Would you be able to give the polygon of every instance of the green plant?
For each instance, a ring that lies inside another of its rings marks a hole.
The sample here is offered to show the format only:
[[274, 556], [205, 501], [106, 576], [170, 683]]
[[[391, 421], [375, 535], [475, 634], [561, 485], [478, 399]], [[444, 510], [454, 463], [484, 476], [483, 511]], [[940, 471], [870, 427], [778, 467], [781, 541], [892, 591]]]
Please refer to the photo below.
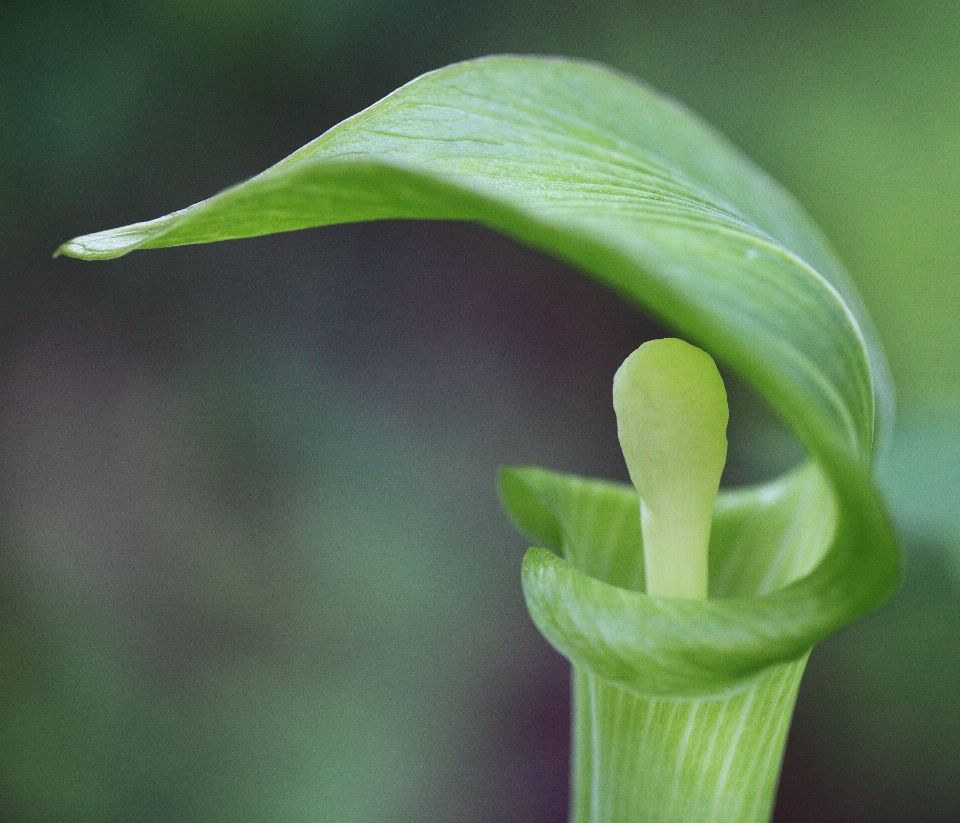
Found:
[[[813, 644], [883, 602], [899, 579], [899, 550], [871, 475], [876, 441], [890, 420], [890, 389], [885, 362], [861, 303], [826, 241], [794, 200], [725, 141], [676, 103], [598, 65], [557, 59], [495, 57], [451, 66], [419, 78], [247, 182], [164, 218], [74, 239], [59, 252], [89, 259], [109, 259], [136, 249], [215, 241], [344, 222], [404, 217], [477, 221], [557, 256], [649, 310], [736, 372], [773, 405], [810, 453], [807, 464], [767, 486], [720, 493], [712, 512], [707, 599], [646, 595], [638, 494], [631, 488], [528, 468], [505, 470], [500, 479], [504, 504], [519, 526], [544, 548], [531, 548], [523, 561], [523, 584], [531, 614], [542, 632], [575, 665], [574, 821], [761, 821], [768, 818], [799, 678]], [[630, 465], [645, 503], [649, 492]]]

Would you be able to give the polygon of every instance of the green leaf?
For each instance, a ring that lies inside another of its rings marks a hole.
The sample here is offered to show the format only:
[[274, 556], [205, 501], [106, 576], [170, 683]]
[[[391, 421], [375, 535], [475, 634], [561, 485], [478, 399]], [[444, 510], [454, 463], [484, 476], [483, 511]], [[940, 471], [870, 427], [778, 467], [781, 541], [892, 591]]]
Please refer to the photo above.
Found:
[[[113, 258], [132, 250], [212, 241], [351, 221], [406, 217], [475, 220], [565, 260], [657, 315], [757, 389], [787, 421], [816, 462], [824, 510], [837, 513], [830, 547], [808, 574], [778, 590], [748, 597], [673, 605], [624, 590], [622, 604], [605, 589], [596, 591], [601, 612], [619, 609], [652, 621], [643, 633], [655, 691], [670, 686], [689, 694], [740, 688], [766, 666], [798, 659], [819, 639], [883, 602], [899, 577], [899, 550], [871, 476], [876, 429], [889, 417], [889, 389], [885, 362], [849, 280], [822, 236], [794, 200], [721, 137], [683, 108], [636, 82], [595, 64], [556, 59], [497, 57], [450, 66], [417, 79], [246, 183], [166, 217], [72, 240], [59, 252], [92, 259]], [[526, 589], [587, 592], [591, 585], [609, 586], [546, 554], [534, 552], [525, 564]], [[541, 516], [536, 538], [556, 536], [536, 503], [530, 509]], [[572, 602], [563, 598], [553, 608], [557, 621]]]

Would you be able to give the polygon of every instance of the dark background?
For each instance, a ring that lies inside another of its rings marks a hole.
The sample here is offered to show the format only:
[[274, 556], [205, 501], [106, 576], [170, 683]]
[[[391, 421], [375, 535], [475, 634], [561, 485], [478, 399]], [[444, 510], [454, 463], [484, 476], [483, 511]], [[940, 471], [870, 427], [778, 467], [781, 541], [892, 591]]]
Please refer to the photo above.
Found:
[[[490, 52], [559, 53], [598, 59], [646, 80], [698, 110], [797, 195], [824, 227], [853, 272], [886, 344], [899, 390], [900, 422], [880, 474], [908, 548], [908, 576], [892, 604], [817, 648], [802, 687], [776, 814], [777, 821], [960, 821], [960, 178], [960, 3], [943, 1], [451, 2], [186, 0], [59, 2], [0, 3], [0, 819], [14, 821], [498, 821], [552, 823], [566, 819], [567, 665], [536, 635], [523, 608], [518, 569], [525, 545], [498, 508], [493, 481], [499, 464], [527, 463], [625, 479], [609, 399], [611, 377], [623, 356], [660, 329], [565, 267], [475, 226], [403, 222], [337, 227], [213, 246], [140, 253], [99, 265], [50, 257], [64, 239], [175, 210], [255, 173], [423, 71]], [[797, 460], [796, 446], [759, 403], [734, 383], [729, 483], [764, 478]]]

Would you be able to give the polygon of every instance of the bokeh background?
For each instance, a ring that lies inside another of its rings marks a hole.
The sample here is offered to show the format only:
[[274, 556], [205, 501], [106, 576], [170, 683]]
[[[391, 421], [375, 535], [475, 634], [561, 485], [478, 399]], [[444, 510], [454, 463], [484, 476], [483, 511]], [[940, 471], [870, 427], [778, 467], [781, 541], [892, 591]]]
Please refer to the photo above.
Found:
[[[495, 52], [558, 53], [598, 59], [646, 80], [698, 110], [796, 194], [820, 222], [849, 265], [886, 343], [899, 391], [899, 424], [880, 473], [909, 555], [904, 587], [888, 606], [817, 648], [804, 681], [786, 759], [776, 821], [960, 821], [960, 4], [953, 0], [722, 0], [635, 1], [253, 0], [5, 0], [0, 7], [0, 820], [11, 821], [265, 821], [558, 823], [566, 818], [569, 701], [566, 664], [537, 635], [523, 609], [518, 570], [525, 544], [498, 509], [493, 482], [498, 465], [522, 462], [625, 480], [608, 393], [619, 360], [659, 329], [650, 321], [563, 266], [475, 226], [411, 221], [340, 227], [213, 246], [142, 253], [100, 265], [50, 257], [71, 236], [167, 213], [255, 173], [419, 73], [453, 61]], [[730, 483], [762, 479], [798, 460], [797, 447], [760, 402], [734, 384]]]

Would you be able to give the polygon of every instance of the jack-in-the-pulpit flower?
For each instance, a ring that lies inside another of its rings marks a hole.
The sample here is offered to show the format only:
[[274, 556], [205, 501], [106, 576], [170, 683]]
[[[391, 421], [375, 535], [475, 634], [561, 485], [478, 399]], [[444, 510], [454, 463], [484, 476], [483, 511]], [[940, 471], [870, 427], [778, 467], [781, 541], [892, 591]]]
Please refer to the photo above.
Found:
[[[418, 78], [245, 183], [162, 218], [73, 239], [59, 253], [102, 260], [140, 249], [214, 241], [353, 221], [400, 218], [471, 220], [560, 258], [649, 311], [734, 372], [768, 401], [808, 449], [808, 463], [765, 487], [719, 493], [709, 518], [704, 496], [682, 502], [661, 470], [629, 469], [638, 489], [529, 469], [507, 470], [500, 479], [507, 510], [537, 545], [524, 558], [522, 580], [531, 614], [546, 638], [574, 663], [574, 822], [579, 823], [744, 823], [768, 818], [799, 676], [812, 645], [886, 600], [899, 578], [900, 552], [871, 474], [877, 434], [890, 424], [890, 389], [885, 359], [857, 294], [822, 234], [792, 198], [729, 143], [681, 106], [637, 82], [596, 64], [561, 59], [494, 57], [450, 66]], [[660, 546], [700, 555], [708, 532], [707, 572], [682, 559], [683, 573], [662, 564]], [[624, 438], [628, 462], [648, 447]], [[650, 549], [645, 568], [641, 529]]]
[[[796, 494], [811, 494], [816, 479], [811, 469], [763, 490], [727, 493], [716, 503], [727, 447], [728, 406], [722, 379], [711, 356], [680, 339], [648, 341], [628, 357], [613, 378], [613, 398], [619, 437], [634, 489], [531, 470], [506, 470], [502, 477], [503, 499], [521, 526], [543, 536], [543, 522], [528, 519], [532, 513], [551, 520], [552, 546], [591, 581], [568, 573], [564, 582], [544, 585], [536, 548], [528, 556], [528, 596], [535, 621], [565, 654], [577, 645], [581, 653], [601, 635], [605, 642], [589, 651], [612, 662], [635, 655], [632, 643], [653, 645], [657, 622], [630, 608], [640, 598], [704, 600], [711, 595], [761, 594], [760, 586], [784, 585], [807, 571], [832, 539], [832, 517], [823, 530], [805, 528], [797, 521]], [[627, 821], [765, 821], [769, 816], [796, 691], [806, 658], [772, 667], [739, 690], [691, 697], [652, 696], [646, 693], [642, 667], [614, 680], [590, 662], [589, 655], [569, 654], [574, 666], [574, 822]], [[709, 547], [715, 511], [718, 535]]]

